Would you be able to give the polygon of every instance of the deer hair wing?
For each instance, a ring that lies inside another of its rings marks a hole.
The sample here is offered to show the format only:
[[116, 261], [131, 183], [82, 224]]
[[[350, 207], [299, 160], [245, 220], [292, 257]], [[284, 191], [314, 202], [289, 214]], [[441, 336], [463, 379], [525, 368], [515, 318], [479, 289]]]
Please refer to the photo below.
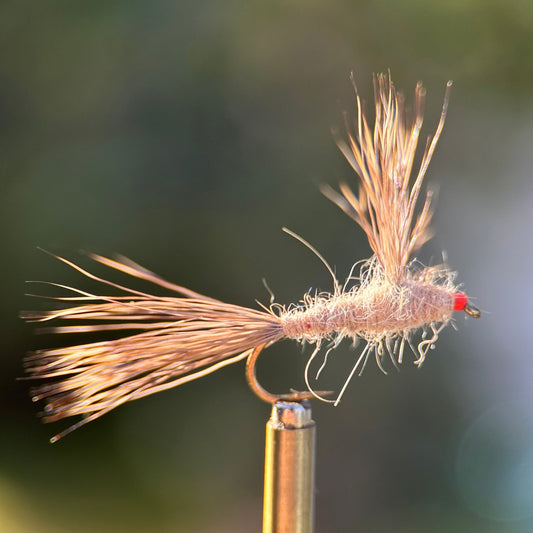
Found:
[[396, 91], [389, 75], [381, 74], [374, 78], [375, 108], [375, 125], [372, 133], [367, 117], [362, 109], [362, 103], [352, 76], [352, 81], [356, 95], [358, 115], [354, 133], [346, 123], [348, 141], [338, 139], [337, 143], [341, 151], [360, 178], [358, 195], [345, 183], [340, 183], [340, 193], [327, 186], [323, 188], [323, 193], [361, 226], [368, 238], [370, 245], [386, 276], [392, 281], [400, 279], [413, 253], [432, 237], [430, 226], [432, 215], [432, 191], [427, 192], [421, 208], [416, 210], [424, 177], [444, 125], [451, 83], [448, 84], [439, 124], [433, 137], [428, 137], [419, 168], [415, 175], [413, 166], [424, 114], [425, 90], [420, 82], [416, 85], [413, 111], [406, 110], [403, 96]]

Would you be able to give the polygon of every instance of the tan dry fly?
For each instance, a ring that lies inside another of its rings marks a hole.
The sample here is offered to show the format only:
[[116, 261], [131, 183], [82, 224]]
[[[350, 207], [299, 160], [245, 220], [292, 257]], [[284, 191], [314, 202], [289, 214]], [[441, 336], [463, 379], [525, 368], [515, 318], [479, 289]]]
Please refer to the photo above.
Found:
[[[274, 402], [280, 399], [301, 399], [313, 396], [337, 405], [353, 375], [363, 370], [372, 353], [380, 368], [387, 355], [395, 365], [402, 362], [406, 345], [414, 354], [416, 364], [420, 365], [437, 340], [440, 332], [451, 320], [453, 311], [463, 311], [476, 318], [481, 313], [454, 284], [455, 274], [445, 265], [422, 267], [413, 258], [413, 254], [431, 237], [432, 195], [428, 192], [418, 208], [422, 183], [445, 121], [451, 84], [448, 83], [440, 120], [434, 135], [428, 138], [418, 171], [412, 172], [423, 116], [425, 91], [420, 82], [415, 88], [414, 109], [406, 112], [403, 96], [396, 91], [389, 75], [377, 75], [374, 80], [375, 104], [375, 123], [372, 131], [362, 108], [361, 100], [354, 82], [358, 116], [353, 132], [347, 123], [347, 141], [338, 140], [338, 147], [360, 178], [358, 195], [345, 183], [340, 183], [340, 193], [327, 186], [322, 191], [365, 231], [374, 254], [369, 260], [356, 263], [344, 284], [339, 283], [329, 265], [317, 251], [300, 237], [286, 230], [312, 250], [326, 266], [333, 279], [333, 293], [306, 294], [300, 303], [287, 307], [273, 303], [263, 310], [255, 310], [222, 302], [167, 281], [122, 256], [116, 260], [92, 254], [91, 258], [103, 265], [170, 290], [179, 295], [161, 297], [138, 291], [98, 277], [62, 257], [57, 258], [89, 278], [120, 291], [122, 296], [104, 296], [57, 284], [49, 284], [71, 292], [70, 296], [53, 298], [69, 304], [65, 309], [22, 313], [26, 320], [36, 322], [59, 320], [76, 324], [47, 328], [54, 333], [79, 333], [126, 330], [137, 333], [116, 339], [32, 352], [25, 358], [25, 369], [29, 377], [45, 381], [32, 390], [33, 401], [46, 400], [43, 417], [47, 423], [76, 415], [83, 416], [78, 422], [52, 438], [52, 442], [122, 404], [199, 378], [240, 360], [247, 359], [247, 378], [254, 392], [265, 401]], [[316, 346], [306, 365], [305, 380], [310, 392], [275, 395], [264, 390], [255, 378], [255, 363], [262, 349], [285, 337]], [[328, 353], [346, 337], [363, 343], [352, 370], [335, 399], [329, 399], [312, 388], [310, 381], [310, 367], [323, 345], [327, 346], [317, 378], [326, 363]]]

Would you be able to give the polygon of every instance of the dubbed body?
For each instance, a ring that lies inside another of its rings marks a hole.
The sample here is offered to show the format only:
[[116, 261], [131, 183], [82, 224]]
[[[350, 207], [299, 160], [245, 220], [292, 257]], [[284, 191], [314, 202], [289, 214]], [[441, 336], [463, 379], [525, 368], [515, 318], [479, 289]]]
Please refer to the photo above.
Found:
[[426, 283], [406, 280], [397, 286], [386, 282], [375, 282], [363, 288], [356, 288], [344, 294], [319, 298], [306, 309], [294, 309], [281, 316], [283, 332], [287, 337], [299, 340], [313, 341], [320, 337], [330, 335], [334, 332], [342, 336], [357, 337], [372, 340], [400, 335], [407, 331], [420, 328], [429, 323], [448, 322], [451, 318], [454, 309], [455, 293], [448, 288]]

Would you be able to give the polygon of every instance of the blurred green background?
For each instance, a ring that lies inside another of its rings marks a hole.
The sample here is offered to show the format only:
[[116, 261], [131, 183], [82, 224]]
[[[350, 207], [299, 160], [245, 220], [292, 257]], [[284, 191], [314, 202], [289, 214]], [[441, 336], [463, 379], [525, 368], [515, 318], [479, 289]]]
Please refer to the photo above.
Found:
[[[274, 1], [82, 1], [3, 1], [0, 5], [0, 168], [3, 284], [0, 374], [0, 532], [260, 532], [264, 426], [270, 411], [247, 389], [242, 363], [192, 384], [126, 405], [51, 446], [47, 439], [69, 423], [42, 426], [20, 376], [24, 352], [43, 343], [16, 315], [41, 304], [24, 296], [26, 279], [50, 280], [84, 287], [82, 277], [36, 249], [37, 245], [88, 265], [79, 250], [124, 254], [168, 279], [232, 303], [255, 307], [255, 298], [268, 303], [263, 276], [282, 304], [297, 301], [310, 287], [330, 289], [330, 279], [317, 259], [279, 229], [286, 225], [316, 246], [344, 278], [353, 262], [371, 255], [360, 229], [320, 194], [317, 185], [355, 178], [333, 142], [331, 128], [343, 128], [342, 111], [355, 111], [349, 73], [353, 69], [362, 94], [370, 105], [372, 73], [390, 69], [397, 86], [410, 98], [419, 78], [428, 89], [425, 134], [434, 132], [448, 78], [455, 80], [447, 123], [427, 180], [439, 193], [434, 239], [418, 256], [425, 264], [438, 262], [444, 249], [466, 290], [486, 313], [479, 321], [456, 316], [457, 332], [449, 327], [420, 371], [406, 360], [400, 373], [381, 374], [373, 365], [352, 383], [338, 409], [316, 403], [313, 414], [318, 426], [316, 533], [353, 531], [526, 533], [533, 531], [533, 361], [531, 357], [533, 184], [531, 179], [533, 136], [533, 4], [522, 0]], [[286, 341], [268, 350], [259, 365], [262, 383], [274, 392], [303, 387], [302, 371], [309, 351]], [[336, 351], [324, 377], [324, 387], [339, 387], [355, 357], [346, 343]]]

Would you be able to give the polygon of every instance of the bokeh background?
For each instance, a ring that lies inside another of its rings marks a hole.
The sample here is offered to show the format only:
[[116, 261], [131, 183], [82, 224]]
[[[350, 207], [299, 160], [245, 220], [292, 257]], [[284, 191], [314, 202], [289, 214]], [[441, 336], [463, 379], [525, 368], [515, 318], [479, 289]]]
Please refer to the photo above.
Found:
[[[259, 532], [261, 524], [264, 425], [270, 412], [247, 388], [241, 363], [197, 382], [124, 406], [51, 446], [47, 439], [68, 424], [41, 425], [21, 377], [24, 352], [45, 342], [17, 317], [19, 312], [42, 304], [25, 296], [25, 280], [40, 279], [85, 287], [82, 277], [36, 249], [37, 245], [88, 265], [80, 250], [125, 254], [168, 279], [229, 302], [250, 306], [269, 298], [261, 280], [264, 276], [281, 304], [296, 301], [311, 287], [330, 289], [330, 279], [317, 258], [279, 230], [285, 225], [311, 241], [344, 277], [353, 262], [371, 255], [361, 231], [318, 191], [319, 184], [355, 178], [333, 142], [331, 128], [343, 128], [342, 111], [355, 111], [349, 73], [354, 70], [361, 93], [370, 104], [372, 73], [390, 69], [397, 86], [410, 98], [417, 79], [428, 88], [425, 135], [434, 132], [448, 78], [455, 80], [446, 127], [428, 175], [428, 184], [439, 190], [434, 239], [418, 256], [426, 264], [438, 262], [444, 249], [464, 288], [485, 312], [479, 322], [459, 315], [420, 370], [409, 361], [385, 377], [372, 365], [351, 384], [339, 408], [313, 404], [318, 430], [316, 533], [353, 531], [526, 533], [533, 530], [533, 360], [531, 356], [533, 192], [533, 4], [519, 0], [245, 1], [3, 1], [0, 5], [0, 220], [3, 227], [0, 384], [0, 532]], [[272, 391], [303, 387], [302, 370], [310, 351], [286, 341], [268, 350], [260, 362], [261, 381]], [[339, 387], [355, 357], [346, 343], [335, 353], [324, 377], [324, 387]]]

